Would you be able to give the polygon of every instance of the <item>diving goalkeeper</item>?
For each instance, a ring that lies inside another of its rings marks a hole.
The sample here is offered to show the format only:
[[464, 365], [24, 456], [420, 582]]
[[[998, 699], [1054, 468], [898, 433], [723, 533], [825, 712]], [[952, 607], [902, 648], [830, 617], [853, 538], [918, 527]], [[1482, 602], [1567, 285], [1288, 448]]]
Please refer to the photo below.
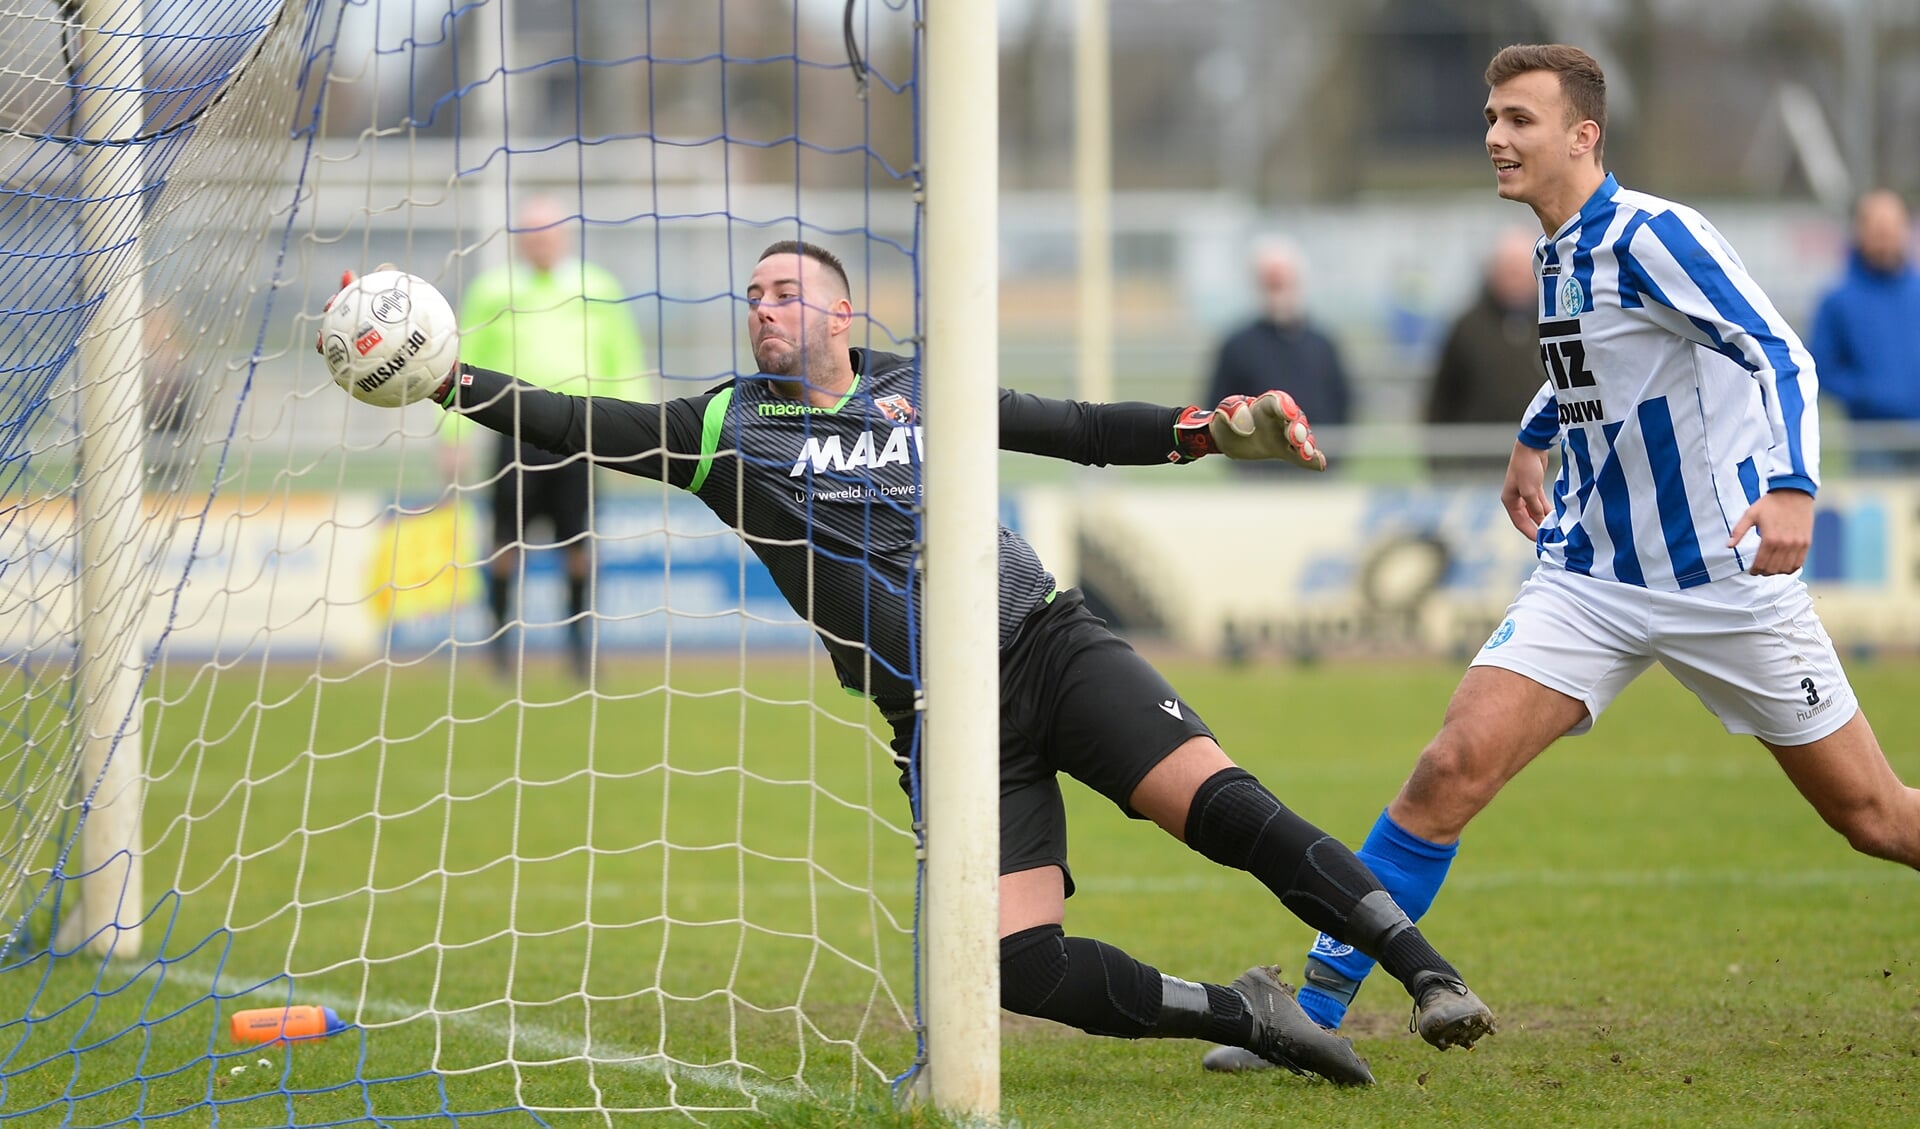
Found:
[[[1195, 1037], [1245, 1048], [1274, 1064], [1351, 1085], [1373, 1080], [1349, 1041], [1312, 1023], [1274, 969], [1254, 967], [1226, 986], [1168, 976], [1104, 942], [1064, 934], [1064, 902], [1073, 890], [1059, 777], [1063, 772], [1106, 796], [1130, 816], [1149, 819], [1211, 861], [1254, 874], [1301, 920], [1376, 957], [1412, 994], [1416, 1030], [1435, 1047], [1467, 1046], [1494, 1029], [1493, 1017], [1348, 848], [1290, 810], [1226, 756], [1194, 709], [1142, 658], [1088, 611], [1078, 591], [1060, 591], [1027, 542], [1004, 526], [999, 533], [1001, 708], [1000, 936], [1003, 1007], [1111, 1037]], [[472, 365], [458, 365], [435, 396], [446, 409], [560, 455], [588, 452], [595, 462], [688, 490], [743, 535], [790, 603], [813, 621], [845, 687], [871, 696], [894, 729], [893, 749], [905, 766], [920, 739], [911, 680], [919, 490], [918, 374], [910, 358], [847, 346], [854, 318], [845, 271], [833, 254], [809, 243], [780, 242], [764, 251], [747, 288], [748, 332], [759, 370], [701, 395], [655, 405], [554, 393]], [[1095, 465], [1187, 462], [1214, 453], [1325, 468], [1306, 419], [1284, 392], [1231, 398], [1215, 409], [1068, 402], [1004, 391], [1000, 395], [1000, 447]]]

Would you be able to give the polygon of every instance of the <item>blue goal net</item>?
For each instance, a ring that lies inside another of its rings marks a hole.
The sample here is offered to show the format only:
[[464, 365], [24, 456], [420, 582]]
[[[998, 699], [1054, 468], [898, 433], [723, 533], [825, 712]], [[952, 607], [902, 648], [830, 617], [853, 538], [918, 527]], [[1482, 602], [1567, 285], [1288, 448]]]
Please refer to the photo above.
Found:
[[[918, 494], [885, 485], [886, 456], [814, 443], [793, 472], [866, 497], [903, 539], [829, 549], [800, 487], [796, 536], [742, 539], [723, 504], [646, 475], [530, 449], [426, 403], [382, 410], [337, 388], [316, 346], [324, 304], [346, 278], [393, 264], [442, 290], [459, 314], [462, 358], [562, 393], [637, 401], [660, 429], [685, 400], [709, 412], [703, 459], [733, 458], [714, 391], [758, 379], [748, 287], [764, 247], [804, 240], [845, 264], [854, 348], [915, 359], [920, 343], [918, 0], [0, 0], [0, 779], [0, 1124], [610, 1124], [641, 1112], [725, 1118], [884, 1102], [925, 1056], [917, 1005], [918, 819], [886, 709], [851, 693], [820, 643], [845, 592], [775, 576], [755, 549], [795, 544], [869, 600], [917, 606]], [[891, 685], [918, 685], [916, 659], [875, 649], [859, 662]], [[908, 427], [912, 406], [878, 404], [888, 423]]]

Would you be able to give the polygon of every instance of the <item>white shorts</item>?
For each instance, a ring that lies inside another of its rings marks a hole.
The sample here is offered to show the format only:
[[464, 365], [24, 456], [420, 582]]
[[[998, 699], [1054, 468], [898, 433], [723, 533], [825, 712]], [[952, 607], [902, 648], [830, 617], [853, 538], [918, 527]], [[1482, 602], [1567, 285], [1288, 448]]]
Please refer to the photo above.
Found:
[[1803, 745], [1829, 735], [1858, 711], [1855, 696], [1804, 585], [1797, 576], [1735, 576], [1679, 592], [1661, 591], [1569, 572], [1558, 566], [1542, 564], [1522, 586], [1499, 626], [1470, 665], [1502, 667], [1584, 702], [1589, 716], [1568, 734], [1583, 734], [1621, 691], [1656, 659], [1717, 716], [1729, 733], [1753, 735], [1780, 746]]

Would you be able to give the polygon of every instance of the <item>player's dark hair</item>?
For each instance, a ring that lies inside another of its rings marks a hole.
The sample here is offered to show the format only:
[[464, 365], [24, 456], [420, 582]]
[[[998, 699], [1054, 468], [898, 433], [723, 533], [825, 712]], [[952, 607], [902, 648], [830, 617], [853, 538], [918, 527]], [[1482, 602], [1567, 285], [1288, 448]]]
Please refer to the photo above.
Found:
[[815, 261], [830, 271], [838, 281], [844, 294], [851, 296], [851, 289], [846, 271], [840, 259], [831, 252], [820, 246], [800, 240], [784, 240], [772, 244], [765, 248], [759, 257], [760, 262], [775, 255], [797, 254]]
[[1571, 126], [1585, 120], [1594, 120], [1600, 131], [1593, 153], [1597, 163], [1601, 159], [1606, 131], [1606, 81], [1600, 64], [1583, 49], [1563, 44], [1515, 44], [1501, 49], [1488, 64], [1484, 76], [1488, 87], [1497, 86], [1525, 73], [1544, 71], [1556, 74], [1567, 109], [1566, 125]]

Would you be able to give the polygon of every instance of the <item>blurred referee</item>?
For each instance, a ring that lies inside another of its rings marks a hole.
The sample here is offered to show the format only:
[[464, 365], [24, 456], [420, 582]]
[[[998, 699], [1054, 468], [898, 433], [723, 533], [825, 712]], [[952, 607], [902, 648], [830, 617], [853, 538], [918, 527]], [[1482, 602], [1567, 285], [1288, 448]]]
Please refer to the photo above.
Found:
[[[625, 290], [610, 272], [572, 255], [572, 224], [580, 220], [549, 196], [534, 196], [519, 209], [513, 229], [513, 261], [478, 275], [462, 294], [460, 355], [474, 365], [510, 372], [531, 383], [566, 394], [645, 399], [643, 343], [624, 304]], [[525, 546], [565, 548], [568, 659], [574, 675], [586, 680], [591, 665], [588, 624], [594, 558], [591, 545], [591, 468], [585, 457], [560, 457], [501, 433], [496, 440], [490, 492], [492, 548], [486, 573], [488, 603], [493, 625], [488, 653], [497, 673], [509, 675], [519, 654], [510, 627], [522, 619], [516, 604]], [[450, 477], [458, 478], [466, 421], [452, 415], [446, 418]], [[536, 522], [548, 525], [550, 540], [533, 542], [529, 533]]]

